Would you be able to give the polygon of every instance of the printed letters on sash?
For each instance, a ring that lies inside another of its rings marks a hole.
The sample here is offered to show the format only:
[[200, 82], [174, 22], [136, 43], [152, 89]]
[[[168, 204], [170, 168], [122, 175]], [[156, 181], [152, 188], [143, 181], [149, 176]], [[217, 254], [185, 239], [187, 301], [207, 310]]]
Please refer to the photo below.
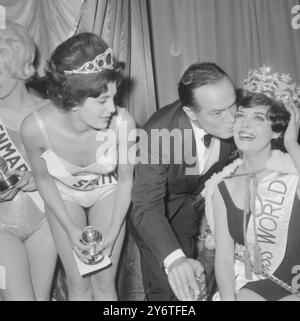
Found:
[[[30, 168], [17, 148], [14, 143], [9, 136], [9, 135], [1, 118], [0, 119], [0, 156], [6, 160], [7, 164], [9, 170], [30, 170]], [[26, 192], [31, 198], [39, 209], [44, 212], [44, 203], [39, 193], [37, 191], [33, 192]]]

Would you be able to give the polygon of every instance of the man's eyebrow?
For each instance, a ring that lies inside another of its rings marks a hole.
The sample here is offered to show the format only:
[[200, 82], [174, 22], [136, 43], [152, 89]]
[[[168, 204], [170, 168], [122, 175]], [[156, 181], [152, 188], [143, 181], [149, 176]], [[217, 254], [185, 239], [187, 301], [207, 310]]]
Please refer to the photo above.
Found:
[[260, 112], [254, 112], [255, 115], [261, 115], [266, 116], [266, 113]]
[[[110, 98], [112, 96], [110, 95], [104, 95], [98, 98], [99, 100], [104, 99]], [[114, 96], [117, 94], [115, 93], [113, 96]]]
[[232, 106], [236, 105], [236, 102], [235, 102], [230, 105], [220, 109], [214, 109], [211, 111], [212, 113], [215, 112], [220, 112], [225, 111], [229, 108], [234, 107]]

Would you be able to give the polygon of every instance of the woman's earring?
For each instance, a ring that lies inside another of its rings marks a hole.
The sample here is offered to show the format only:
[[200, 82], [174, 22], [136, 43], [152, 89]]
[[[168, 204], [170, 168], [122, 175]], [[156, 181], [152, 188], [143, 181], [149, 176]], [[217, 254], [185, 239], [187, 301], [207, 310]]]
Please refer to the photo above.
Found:
[[76, 112], [78, 109], [78, 107], [73, 107], [71, 110], [74, 112]]

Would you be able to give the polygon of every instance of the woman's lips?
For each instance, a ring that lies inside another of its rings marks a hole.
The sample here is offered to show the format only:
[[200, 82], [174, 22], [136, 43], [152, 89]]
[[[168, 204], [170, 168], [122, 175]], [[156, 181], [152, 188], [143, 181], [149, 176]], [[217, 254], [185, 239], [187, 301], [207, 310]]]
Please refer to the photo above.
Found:
[[238, 136], [241, 141], [251, 141], [255, 139], [257, 137], [254, 134], [243, 131], [241, 131]]

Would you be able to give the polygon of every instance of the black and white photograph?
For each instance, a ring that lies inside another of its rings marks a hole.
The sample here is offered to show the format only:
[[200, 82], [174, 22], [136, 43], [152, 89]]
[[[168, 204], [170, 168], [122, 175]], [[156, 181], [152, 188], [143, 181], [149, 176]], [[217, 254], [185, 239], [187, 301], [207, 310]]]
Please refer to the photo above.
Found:
[[206, 301], [300, 301], [300, 0], [0, 0], [0, 306], [6, 301], [101, 301], [98, 312], [99, 318], [120, 317], [133, 319], [147, 317], [199, 317]]

